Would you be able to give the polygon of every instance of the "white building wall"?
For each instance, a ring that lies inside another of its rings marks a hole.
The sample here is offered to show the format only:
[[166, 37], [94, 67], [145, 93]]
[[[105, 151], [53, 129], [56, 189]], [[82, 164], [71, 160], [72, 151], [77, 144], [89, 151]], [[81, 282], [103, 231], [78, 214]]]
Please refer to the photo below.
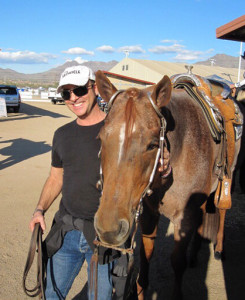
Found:
[[[168, 75], [169, 77], [173, 75], [187, 72], [186, 65], [185, 63], [173, 63], [161, 61], [141, 60], [136, 60], [126, 57], [110, 70], [110, 72], [147, 81], [156, 83], [160, 81], [164, 75]], [[225, 68], [217, 66], [210, 66], [195, 64], [193, 64], [193, 73], [204, 77], [213, 75], [215, 74], [223, 78], [235, 83], [237, 80], [237, 68]]]
[[162, 78], [162, 74], [159, 73], [144, 66], [136, 61], [133, 60], [129, 58], [125, 58], [116, 65], [110, 70], [110, 72], [118, 74], [125, 76], [131, 77], [147, 81], [157, 83]]

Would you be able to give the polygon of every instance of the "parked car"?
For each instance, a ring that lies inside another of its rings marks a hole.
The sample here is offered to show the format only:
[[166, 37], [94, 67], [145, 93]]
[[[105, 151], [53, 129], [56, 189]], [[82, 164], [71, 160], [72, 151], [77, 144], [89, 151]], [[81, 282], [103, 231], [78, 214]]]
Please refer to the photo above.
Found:
[[48, 91], [48, 99], [50, 99], [52, 103], [53, 104], [60, 103], [64, 103], [64, 102], [63, 98], [62, 98], [60, 93], [57, 93], [57, 92], [56, 88], [49, 88]]
[[19, 112], [21, 102], [21, 98], [16, 86], [12, 85], [0, 85], [0, 98], [4, 98], [5, 100], [7, 109], [12, 108], [13, 108], [14, 112]]

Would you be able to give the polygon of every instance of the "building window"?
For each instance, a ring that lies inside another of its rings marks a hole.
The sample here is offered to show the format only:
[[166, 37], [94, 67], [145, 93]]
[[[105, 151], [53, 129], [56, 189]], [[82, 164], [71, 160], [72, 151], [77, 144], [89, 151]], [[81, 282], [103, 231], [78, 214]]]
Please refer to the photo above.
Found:
[[122, 69], [123, 72], [125, 68], [125, 67], [123, 64]]
[[128, 65], [126, 65], [126, 70], [128, 70]]

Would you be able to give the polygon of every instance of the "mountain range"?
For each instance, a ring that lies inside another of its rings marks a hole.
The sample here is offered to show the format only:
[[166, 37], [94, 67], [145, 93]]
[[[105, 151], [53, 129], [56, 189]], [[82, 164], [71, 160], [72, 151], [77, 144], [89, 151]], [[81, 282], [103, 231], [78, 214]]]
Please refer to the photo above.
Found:
[[[40, 86], [47, 85], [52, 86], [57, 86], [59, 79], [60, 75], [65, 68], [72, 66], [78, 65], [78, 62], [74, 61], [69, 61], [55, 68], [53, 68], [45, 72], [30, 74], [26, 74], [17, 72], [11, 69], [4, 69], [0, 68], [0, 83], [15, 84], [21, 86], [32, 84], [36, 84]], [[201, 65], [211, 65], [211, 61], [216, 67], [218, 66], [226, 68], [238, 68], [239, 62], [239, 57], [230, 56], [225, 54], [218, 54], [212, 57], [211, 57], [205, 61], [201, 61], [194, 63]], [[108, 71], [119, 62], [117, 61], [113, 60], [108, 62], [94, 61], [89, 61], [82, 64], [91, 68], [94, 72], [100, 69], [101, 70]], [[242, 59], [241, 69], [244, 70], [245, 68], [245, 60]]]
[[[218, 54], [214, 56], [205, 61], [200, 61], [195, 63], [195, 64], [206, 65], [211, 65], [211, 61], [213, 61], [215, 66], [218, 66], [226, 68], [238, 68], [239, 64], [239, 57], [230, 56], [225, 54]], [[244, 69], [245, 67], [245, 60], [243, 59], [242, 58], [241, 65], [241, 69]]]
[[[41, 85], [47, 85], [53, 86], [51, 85], [57, 86], [58, 80], [59, 82], [60, 75], [64, 70], [65, 68], [78, 65], [80, 64], [76, 61], [69, 61], [57, 67], [41, 73], [27, 74], [17, 72], [11, 69], [4, 69], [0, 68], [0, 83], [3, 82], [9, 84], [26, 85], [35, 83]], [[109, 62], [91, 61], [85, 62], [81, 65], [89, 66], [95, 73], [98, 69], [107, 71], [111, 69], [115, 65], [119, 62], [114, 60]]]

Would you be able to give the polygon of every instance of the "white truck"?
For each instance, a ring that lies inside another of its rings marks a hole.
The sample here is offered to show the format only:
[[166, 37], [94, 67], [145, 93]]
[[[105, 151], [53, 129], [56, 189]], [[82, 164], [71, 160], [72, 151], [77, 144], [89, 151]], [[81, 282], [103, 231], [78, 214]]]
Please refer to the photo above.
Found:
[[64, 100], [62, 98], [60, 93], [57, 93], [57, 89], [55, 88], [49, 88], [48, 91], [48, 99], [50, 99], [53, 104], [60, 103], [64, 103]]

